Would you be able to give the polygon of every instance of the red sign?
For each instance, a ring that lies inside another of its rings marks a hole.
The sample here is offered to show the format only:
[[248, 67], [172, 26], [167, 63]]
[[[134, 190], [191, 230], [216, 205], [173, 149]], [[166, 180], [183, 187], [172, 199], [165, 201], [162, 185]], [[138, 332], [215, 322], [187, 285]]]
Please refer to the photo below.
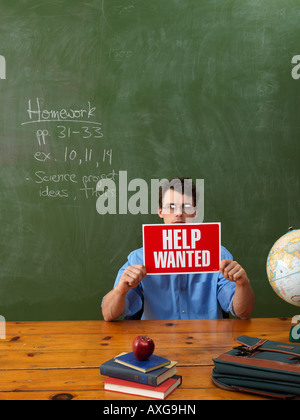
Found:
[[219, 271], [220, 258], [221, 254], [221, 228], [220, 223], [202, 223], [200, 224], [183, 224], [143, 225], [143, 236], [144, 264], [146, 268], [147, 274], [179, 274], [190, 273], [213, 272]]

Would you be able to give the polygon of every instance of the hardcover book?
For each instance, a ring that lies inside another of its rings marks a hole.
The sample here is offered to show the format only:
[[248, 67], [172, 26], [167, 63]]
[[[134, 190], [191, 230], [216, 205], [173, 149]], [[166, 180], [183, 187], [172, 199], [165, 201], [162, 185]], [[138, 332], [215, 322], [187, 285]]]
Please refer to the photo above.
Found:
[[152, 354], [147, 360], [143, 361], [137, 360], [132, 351], [129, 353], [125, 353], [114, 358], [116, 362], [132, 368], [143, 372], [149, 372], [151, 371], [167, 365], [171, 362], [168, 359]]
[[158, 399], [164, 399], [168, 396], [180, 385], [182, 381], [182, 377], [178, 375], [174, 375], [173, 377], [168, 379], [157, 387], [137, 383], [116, 378], [112, 378], [110, 377], [104, 380], [104, 389], [106, 390], [128, 394], [141, 396]]
[[107, 361], [100, 365], [100, 371], [101, 375], [113, 377], [139, 383], [143, 383], [148, 385], [157, 386], [169, 378], [177, 373], [177, 367], [176, 369], [177, 361], [172, 361], [167, 365], [163, 367], [156, 369], [146, 373], [140, 371], [121, 364], [116, 362], [114, 357], [113, 359]]

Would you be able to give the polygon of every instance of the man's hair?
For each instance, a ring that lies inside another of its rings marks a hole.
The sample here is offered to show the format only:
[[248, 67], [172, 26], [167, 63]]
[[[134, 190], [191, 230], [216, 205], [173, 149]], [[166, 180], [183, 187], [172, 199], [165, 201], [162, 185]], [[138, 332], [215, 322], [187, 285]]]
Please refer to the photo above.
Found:
[[165, 192], [171, 189], [182, 194], [186, 194], [193, 197], [193, 205], [196, 206], [197, 202], [197, 195], [196, 188], [192, 180], [192, 178], [186, 177], [174, 177], [168, 180], [162, 184], [159, 189], [159, 206], [160, 210], [162, 207], [162, 203]]

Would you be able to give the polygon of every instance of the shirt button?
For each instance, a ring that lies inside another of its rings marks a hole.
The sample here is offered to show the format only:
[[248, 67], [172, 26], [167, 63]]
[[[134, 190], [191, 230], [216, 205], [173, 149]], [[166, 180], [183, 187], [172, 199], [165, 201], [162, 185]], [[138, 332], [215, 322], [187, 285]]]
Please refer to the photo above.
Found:
[[182, 310], [182, 313], [185, 314], [187, 312], [184, 310]]

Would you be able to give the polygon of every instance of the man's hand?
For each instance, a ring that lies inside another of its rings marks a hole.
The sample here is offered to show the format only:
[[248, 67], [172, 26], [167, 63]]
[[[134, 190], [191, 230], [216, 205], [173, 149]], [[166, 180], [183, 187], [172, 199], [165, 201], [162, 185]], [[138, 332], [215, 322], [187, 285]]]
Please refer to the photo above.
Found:
[[104, 297], [103, 302], [102, 310], [103, 316], [105, 321], [111, 321], [119, 317], [123, 313], [125, 306], [126, 295], [129, 290], [137, 286], [147, 274], [144, 265], [133, 265], [126, 268], [121, 277], [117, 286], [113, 289]]
[[225, 260], [222, 260], [220, 264], [220, 271], [226, 279], [235, 283], [241, 285], [245, 284], [249, 282], [247, 275], [245, 271], [241, 266], [241, 265], [236, 262], [229, 259]]
[[127, 267], [123, 274], [122, 275], [118, 284], [116, 287], [121, 293], [126, 293], [131, 289], [139, 285], [143, 278], [147, 275], [145, 267], [142, 265], [134, 265]]
[[229, 260], [222, 260], [220, 264], [220, 271], [226, 279], [235, 283], [236, 285], [236, 290], [233, 299], [233, 308], [236, 315], [237, 316], [243, 319], [249, 318], [253, 310], [254, 306], [254, 294], [250, 284], [249, 280], [245, 271], [238, 262], [227, 259]]

